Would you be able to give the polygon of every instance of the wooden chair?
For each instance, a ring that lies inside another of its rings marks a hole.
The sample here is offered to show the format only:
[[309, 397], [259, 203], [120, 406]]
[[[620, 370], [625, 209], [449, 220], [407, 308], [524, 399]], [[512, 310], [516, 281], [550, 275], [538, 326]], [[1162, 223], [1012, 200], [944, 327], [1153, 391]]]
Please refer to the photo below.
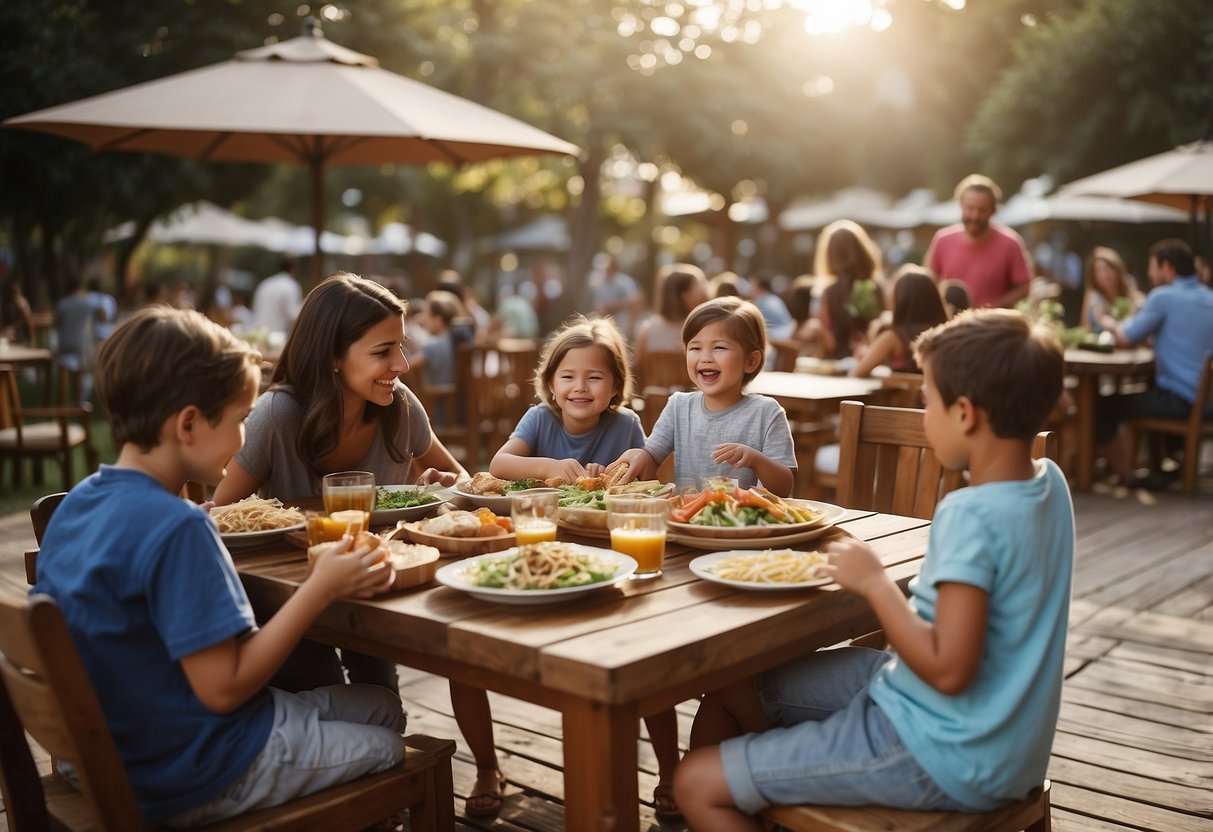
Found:
[[[1, 737], [0, 783], [14, 830], [51, 828], [117, 830], [156, 829], [145, 824], [92, 687], [58, 606], [47, 595], [22, 599], [0, 596], [0, 733]], [[415, 735], [406, 739], [406, 758], [402, 764], [386, 772], [340, 785], [274, 808], [247, 814], [205, 828], [216, 832], [232, 830], [320, 830], [365, 828], [403, 809], [409, 809], [411, 830], [454, 829], [451, 759], [455, 742]], [[23, 730], [54, 757], [72, 763], [80, 783], [79, 789], [55, 772], [39, 780]]]
[[1205, 440], [1213, 437], [1213, 420], [1204, 418], [1205, 411], [1213, 406], [1213, 354], [1207, 354], [1204, 360], [1195, 400], [1187, 419], [1169, 419], [1157, 417], [1140, 417], [1130, 421], [1131, 448], [1135, 451], [1139, 446], [1139, 437], [1144, 432], [1155, 433], [1155, 441], [1152, 455], [1156, 463], [1162, 456], [1162, 442], [1165, 435], [1180, 435], [1184, 441], [1183, 484], [1185, 492], [1191, 496], [1197, 493], [1199, 466], [1202, 446]]
[[1051, 829], [1050, 804], [1051, 784], [1047, 780], [1022, 800], [998, 811], [983, 813], [970, 813], [902, 810], [879, 807], [791, 806], [771, 807], [762, 813], [763, 818], [792, 832], [883, 832], [890, 829], [899, 832], [1008, 832], [1047, 832]]
[[691, 389], [692, 385], [687, 373], [685, 354], [681, 351], [656, 351], [646, 353], [641, 357], [637, 367], [639, 398], [642, 406], [638, 408], [644, 432], [651, 432], [671, 393]]
[[[411, 369], [400, 378], [418, 398], [430, 419], [432, 432], [464, 467], [474, 472], [479, 453], [479, 436], [474, 426], [469, 424], [470, 412], [475, 405], [469, 401], [476, 394], [471, 375], [471, 346], [456, 349], [455, 358], [456, 383], [448, 385], [431, 385], [426, 383], [422, 372]], [[436, 419], [435, 414], [443, 414], [443, 419]]]
[[[936, 457], [926, 438], [922, 423], [923, 411], [919, 409], [883, 407], [848, 401], [842, 403], [840, 413], [840, 458], [836, 499], [840, 506], [931, 519], [942, 496], [965, 485], [964, 472], [945, 469]], [[1036, 435], [1033, 445], [1033, 456], [1056, 458], [1056, 437], [1050, 432], [1044, 431]]]
[[75, 480], [73, 474], [73, 458], [76, 447], [84, 447], [88, 469], [95, 470], [99, 463], [98, 453], [92, 442], [90, 422], [91, 410], [88, 406], [67, 406], [43, 408], [22, 407], [15, 368], [10, 365], [0, 364], [0, 463], [7, 459], [11, 462], [13, 486], [18, 487], [22, 484], [22, 463], [27, 458], [33, 460], [35, 481], [41, 482], [41, 461], [48, 457], [58, 458], [62, 469], [64, 490], [70, 489]]
[[[476, 451], [469, 454], [469, 470], [480, 470], [482, 453], [489, 458], [501, 447], [528, 408], [536, 401], [533, 380], [538, 364], [541, 342], [529, 339], [501, 338], [492, 345], [473, 348], [469, 356], [466, 387], [469, 428], [467, 441]], [[488, 459], [483, 459], [486, 468]]]

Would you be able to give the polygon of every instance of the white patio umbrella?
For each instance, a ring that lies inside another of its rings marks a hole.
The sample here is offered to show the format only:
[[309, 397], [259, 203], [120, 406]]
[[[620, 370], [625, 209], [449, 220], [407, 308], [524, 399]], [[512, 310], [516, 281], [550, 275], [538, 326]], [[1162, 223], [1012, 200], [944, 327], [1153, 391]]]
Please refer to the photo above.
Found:
[[[167, 216], [153, 222], [147, 233], [147, 240], [163, 244], [179, 243], [233, 247], [244, 246], [257, 246], [275, 251], [272, 237], [268, 236], [258, 222], [249, 220], [206, 201], [201, 201], [180, 207]], [[105, 233], [102, 240], [108, 244], [127, 238], [135, 234], [135, 222], [125, 222]]]
[[1213, 194], [1213, 139], [1204, 139], [1152, 156], [1122, 165], [1069, 183], [1060, 190], [1065, 194], [1107, 196], [1143, 200], [1188, 210], [1194, 215], [1203, 200], [1206, 205]]
[[1143, 201], [1095, 196], [1081, 196], [1063, 193], [1045, 197], [1033, 197], [1017, 194], [999, 209], [995, 219], [1005, 225], [1016, 227], [1047, 221], [1072, 221], [1138, 224], [1158, 222], [1163, 223], [1185, 223], [1189, 219], [1186, 212], [1168, 205], [1152, 204]]
[[307, 166], [311, 172], [316, 274], [321, 276], [320, 237], [323, 230], [323, 169], [332, 165], [393, 163], [420, 164], [437, 161], [459, 164], [515, 155], [551, 154], [578, 155], [579, 148], [530, 125], [486, 107], [377, 67], [377, 60], [329, 42], [312, 23], [301, 37], [238, 53], [232, 60], [8, 119], [3, 126], [42, 131], [86, 144], [95, 150], [146, 151], [205, 161], [284, 162]]

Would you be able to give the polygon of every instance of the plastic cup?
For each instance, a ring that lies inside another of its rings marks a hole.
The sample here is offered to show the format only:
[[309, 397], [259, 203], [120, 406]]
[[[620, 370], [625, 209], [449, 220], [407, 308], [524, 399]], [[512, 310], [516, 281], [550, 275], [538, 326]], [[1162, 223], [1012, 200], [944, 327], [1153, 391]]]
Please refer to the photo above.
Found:
[[636, 559], [638, 566], [632, 578], [643, 579], [661, 576], [666, 542], [666, 526], [670, 505], [666, 498], [634, 494], [609, 495], [605, 497], [612, 549]]
[[739, 487], [739, 480], [734, 477], [720, 475], [705, 477], [703, 481], [704, 489], [716, 492], [723, 492], [731, 494]]
[[536, 489], [513, 494], [511, 502], [511, 517], [518, 546], [541, 542], [556, 540], [557, 528], [557, 518], [560, 492], [554, 489]]
[[324, 475], [322, 482], [322, 496], [326, 512], [331, 516], [343, 511], [353, 510], [364, 512], [363, 528], [368, 527], [370, 514], [374, 509], [376, 496], [374, 475], [369, 472], [348, 471]]

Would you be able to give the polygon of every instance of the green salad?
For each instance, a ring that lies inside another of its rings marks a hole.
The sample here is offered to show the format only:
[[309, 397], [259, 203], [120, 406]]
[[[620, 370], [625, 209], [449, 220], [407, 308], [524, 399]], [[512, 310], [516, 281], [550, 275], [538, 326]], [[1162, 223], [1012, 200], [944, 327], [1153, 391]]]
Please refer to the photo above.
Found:
[[435, 494], [425, 492], [422, 488], [414, 488], [394, 490], [378, 487], [376, 491], [376, 497], [375, 510], [383, 510], [416, 507], [440, 501]]
[[526, 490], [542, 486], [544, 481], [533, 478], [521, 478], [523, 479], [514, 480], [505, 484], [502, 488], [504, 493]]
[[[558, 504], [561, 508], [591, 509], [606, 511], [605, 501], [606, 489], [587, 490], [575, 485], [561, 486]], [[652, 487], [635, 493], [657, 496], [669, 489], [667, 485], [660, 483], [655, 483]]]

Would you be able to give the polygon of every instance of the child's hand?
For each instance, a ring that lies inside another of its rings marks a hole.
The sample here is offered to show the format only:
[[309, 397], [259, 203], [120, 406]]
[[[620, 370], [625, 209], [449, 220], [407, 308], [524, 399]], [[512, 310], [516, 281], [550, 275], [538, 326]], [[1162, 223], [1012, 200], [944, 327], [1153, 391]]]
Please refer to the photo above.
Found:
[[855, 538], [847, 537], [828, 544], [825, 548], [828, 558], [828, 562], [823, 571], [834, 579], [841, 586], [865, 597], [876, 582], [887, 580], [883, 566], [873, 550], [865, 543]]
[[601, 476], [605, 473], [607, 466], [597, 463], [589, 463], [585, 465], [586, 476], [592, 478]]
[[713, 449], [713, 460], [719, 464], [730, 464], [734, 469], [745, 468], [754, 469], [764, 456], [752, 447], [738, 443], [722, 443]]
[[427, 485], [439, 482], [442, 486], [447, 487], [454, 485], [457, 479], [457, 474], [453, 472], [443, 471], [433, 468], [428, 468], [417, 478], [416, 485]]
[[564, 479], [566, 483], [572, 484], [580, 477], [587, 475], [587, 469], [575, 459], [569, 458], [558, 460], [552, 459], [544, 468], [545, 480], [557, 477]]
[[610, 473], [620, 466], [626, 463], [628, 467], [618, 484], [624, 484], [637, 479], [651, 479], [655, 477], [657, 465], [651, 456], [643, 448], [635, 448], [624, 452], [620, 458], [606, 467], [605, 473]]
[[368, 598], [386, 591], [394, 581], [394, 572], [387, 557], [387, 552], [377, 543], [351, 550], [355, 540], [347, 534], [338, 545], [321, 552], [314, 562], [308, 581], [316, 581], [326, 589], [331, 600], [342, 598]]

